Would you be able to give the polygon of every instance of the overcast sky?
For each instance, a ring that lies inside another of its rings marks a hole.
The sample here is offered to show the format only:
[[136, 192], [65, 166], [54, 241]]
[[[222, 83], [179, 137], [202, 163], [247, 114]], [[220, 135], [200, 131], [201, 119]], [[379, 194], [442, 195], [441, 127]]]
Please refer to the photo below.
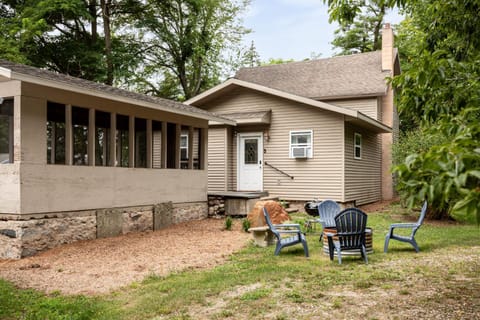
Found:
[[[253, 0], [244, 20], [244, 26], [252, 30], [252, 33], [246, 36], [244, 45], [249, 46], [253, 40], [261, 61], [267, 61], [271, 58], [276, 58], [300, 60], [311, 57], [312, 53], [321, 54], [322, 59], [334, 55], [331, 43], [337, 24], [328, 24], [328, 10], [321, 0]], [[395, 13], [390, 13], [385, 22], [398, 23], [402, 18]]]

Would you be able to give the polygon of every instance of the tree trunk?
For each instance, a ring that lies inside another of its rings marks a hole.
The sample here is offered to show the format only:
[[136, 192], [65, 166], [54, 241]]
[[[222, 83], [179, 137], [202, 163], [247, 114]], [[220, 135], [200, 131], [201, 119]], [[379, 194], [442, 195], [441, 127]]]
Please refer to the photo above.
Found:
[[385, 15], [386, 9], [385, 5], [384, 5], [380, 8], [380, 12], [377, 15], [377, 22], [375, 23], [374, 30], [374, 34], [373, 51], [379, 50], [381, 49], [380, 32], [382, 25], [383, 19]]
[[111, 31], [110, 18], [111, 0], [100, 0], [101, 3], [103, 20], [105, 39], [105, 51], [107, 68], [106, 73], [107, 73], [107, 77], [104, 83], [108, 85], [113, 85], [113, 64], [112, 60], [111, 39]]
[[89, 12], [92, 17], [91, 24], [91, 42], [92, 46], [96, 43], [97, 37], [97, 17], [96, 4], [96, 0], [89, 0]]

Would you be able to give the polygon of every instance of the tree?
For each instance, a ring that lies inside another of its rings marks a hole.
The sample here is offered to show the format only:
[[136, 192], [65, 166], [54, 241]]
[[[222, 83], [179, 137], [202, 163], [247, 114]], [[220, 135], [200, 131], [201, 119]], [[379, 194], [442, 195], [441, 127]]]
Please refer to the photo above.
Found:
[[[369, 0], [323, 0], [324, 3], [328, 4], [329, 20], [330, 22], [335, 21], [342, 25], [349, 24], [353, 23], [356, 17], [362, 12], [362, 8], [366, 6], [367, 2], [373, 2]], [[401, 8], [414, 4], [416, 0], [375, 0], [374, 2], [379, 6], [387, 8], [392, 8], [396, 6]]]
[[[218, 83], [224, 60], [222, 55], [226, 49], [238, 44], [247, 30], [240, 25], [239, 14], [249, 4], [247, 0], [236, 1], [222, 0], [147, 0], [140, 11], [140, 15], [134, 16], [135, 26], [142, 31], [138, 41], [144, 43], [144, 63], [141, 77], [145, 79], [143, 85], [150, 87], [148, 91], [156, 95], [171, 97], [176, 95], [178, 91], [176, 87], [181, 88], [181, 96], [176, 99], [188, 99]], [[174, 92], [165, 92], [165, 88], [171, 88]], [[158, 82], [169, 81], [161, 87]]]
[[271, 65], [283, 64], [287, 63], [294, 62], [294, 59], [290, 59], [276, 58], [270, 58], [268, 61], [264, 62], [261, 63], [262, 66]]
[[127, 62], [130, 66], [138, 62], [138, 56], [125, 49], [125, 35], [116, 36], [112, 30], [111, 16], [117, 19], [128, 12], [125, 10], [131, 8], [131, 0], [120, 1], [106, 0], [101, 0], [99, 4], [97, 0], [36, 0], [26, 1], [10, 0], [0, 4], [0, 57], [10, 60], [25, 63], [82, 78], [90, 80], [112, 84], [115, 78], [120, 78], [126, 74]]
[[256, 48], [254, 44], [254, 41], [252, 41], [250, 46], [247, 51], [243, 54], [242, 61], [242, 66], [245, 67], [257, 67], [261, 65], [260, 55], [259, 54], [256, 50]]
[[[398, 90], [398, 106], [402, 117], [418, 118], [419, 128], [428, 136], [442, 135], [447, 140], [436, 143], [426, 150], [409, 155], [404, 162], [394, 169], [398, 174], [400, 188], [404, 191], [403, 195], [410, 205], [427, 197], [434, 210], [434, 216], [438, 218], [449, 216], [462, 219], [476, 218], [480, 222], [480, 154], [479, 144], [480, 138], [480, 71], [478, 66], [480, 61], [480, 0], [452, 0], [448, 1], [434, 0], [417, 1], [413, 0], [384, 1], [388, 7], [395, 5], [402, 7], [410, 18], [409, 29], [404, 34], [404, 41], [409, 49], [399, 48], [409, 61], [407, 70], [393, 80], [393, 84]], [[339, 21], [352, 21], [359, 12], [359, 6], [363, 1], [328, 0], [330, 18]]]
[[381, 49], [381, 39], [380, 32], [387, 7], [384, 1], [375, 0], [365, 1], [365, 5], [361, 8], [361, 12], [354, 19], [353, 23], [342, 23], [339, 28], [335, 32], [335, 37], [332, 43], [334, 48], [338, 48], [341, 49], [340, 55], [343, 55], [373, 51]]

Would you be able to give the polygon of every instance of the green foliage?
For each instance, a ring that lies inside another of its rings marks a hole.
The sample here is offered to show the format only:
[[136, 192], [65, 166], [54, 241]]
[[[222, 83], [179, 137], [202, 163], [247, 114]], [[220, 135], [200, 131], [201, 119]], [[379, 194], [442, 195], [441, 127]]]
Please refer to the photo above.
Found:
[[[106, 27], [105, 22], [100, 19], [101, 14], [99, 10], [100, 6], [96, 0], [87, 1], [79, 0], [34, 0], [30, 1], [11, 1], [1, 6], [0, 21], [0, 57], [6, 59], [45, 68], [62, 73], [94, 81], [110, 83], [109, 76], [108, 64], [112, 63], [117, 77], [123, 76], [127, 64], [131, 67], [138, 61], [134, 46], [129, 53], [125, 52], [123, 34], [116, 37], [109, 42], [113, 52], [106, 52], [107, 41], [100, 31], [100, 25]], [[109, 2], [110, 6], [118, 9], [110, 13], [113, 17], [118, 18], [125, 12], [123, 1], [113, 3]]]
[[480, 210], [478, 206], [480, 198], [480, 152], [478, 141], [480, 141], [480, 109], [470, 109], [465, 110], [456, 117], [448, 117], [440, 122], [435, 132], [431, 137], [440, 132], [446, 132], [452, 137], [443, 142], [439, 142], [426, 151], [408, 156], [403, 164], [396, 166], [395, 171], [399, 176], [399, 187], [405, 194], [410, 207], [416, 202], [428, 198], [431, 204], [436, 217], [445, 217], [449, 214], [456, 219], [469, 221], [475, 218], [480, 222]]
[[0, 279], [0, 319], [24, 319], [28, 320], [41, 319], [74, 319], [78, 320], [97, 319], [109, 319], [118, 317], [117, 312], [112, 310], [115, 308], [108, 308], [103, 299], [93, 298], [89, 298], [82, 296], [63, 296], [57, 293], [47, 296], [32, 290], [19, 290], [15, 288], [10, 284]]
[[[480, 2], [476, 0], [429, 0], [425, 1], [405, 0], [388, 0], [380, 2], [387, 7], [400, 6], [410, 19], [400, 25], [400, 52], [407, 63], [403, 73], [392, 80], [399, 94], [397, 101], [402, 127], [407, 130], [419, 128], [424, 136], [423, 142], [430, 141], [436, 143], [429, 148], [406, 158], [406, 162], [399, 165], [394, 169], [399, 178], [399, 186], [406, 201], [411, 205], [427, 196], [436, 217], [445, 217], [447, 213], [456, 218], [469, 220], [475, 216], [480, 223], [480, 207], [477, 202], [480, 197], [480, 181], [477, 176], [480, 165], [477, 153], [479, 137], [478, 130], [480, 103], [480, 74], [478, 66], [480, 61]], [[330, 19], [345, 23], [351, 23], [360, 12], [362, 7], [367, 1], [345, 0], [328, 0]], [[447, 141], [435, 141], [440, 136], [446, 137]]]
[[395, 6], [399, 7], [403, 7], [406, 3], [411, 2], [415, 2], [415, 0], [374, 0], [376, 1], [368, 0], [323, 0], [323, 4], [324, 3], [328, 4], [329, 10], [329, 22], [336, 21], [340, 24], [344, 25], [353, 23], [355, 19], [358, 15], [362, 13], [362, 9], [369, 6], [376, 5], [380, 7], [391, 8]]
[[28, 1], [9, 1], [0, 3], [0, 58], [33, 65], [77, 77], [122, 87], [172, 99], [185, 100], [218, 83], [227, 65], [234, 64], [225, 58], [227, 51], [235, 49], [241, 41], [242, 36], [248, 31], [241, 26], [240, 13], [248, 6], [249, 0], [161, 0], [138, 1], [120, 0], [115, 1], [95, 0], [32, 0]]
[[261, 65], [260, 56], [256, 49], [255, 44], [254, 46], [254, 41], [252, 41], [250, 46], [243, 55], [242, 61], [242, 65], [245, 67], [257, 67]]
[[244, 301], [252, 301], [261, 299], [266, 297], [270, 294], [272, 290], [267, 288], [261, 288], [259, 289], [245, 293], [239, 298]]
[[376, 0], [374, 1], [368, 1], [362, 9], [362, 12], [358, 14], [352, 23], [343, 23], [334, 33], [335, 38], [332, 42], [334, 48], [342, 49], [339, 54], [343, 55], [373, 51], [381, 49], [381, 40], [380, 31], [387, 8], [384, 2]]
[[276, 58], [270, 58], [268, 61], [264, 62], [261, 63], [262, 66], [271, 65], [282, 64], [291, 62], [295, 62], [294, 61], [293, 59], [284, 59], [280, 58], [274, 59]]
[[447, 142], [449, 138], [441, 133], [440, 132], [432, 133], [420, 128], [418, 128], [413, 130], [402, 132], [399, 139], [395, 143], [392, 148], [392, 152], [393, 162], [394, 165], [400, 165], [404, 163], [408, 156], [414, 154], [418, 154], [423, 153], [429, 151], [431, 147], [440, 144]]
[[230, 230], [232, 229], [233, 219], [229, 216], [227, 216], [225, 220], [225, 228], [226, 230]]
[[248, 231], [251, 225], [249, 220], [246, 218], [242, 220], [242, 228], [245, 232], [249, 232]]
[[408, 10], [411, 16], [403, 43], [411, 48], [403, 52], [409, 61], [407, 70], [392, 82], [401, 90], [398, 101], [401, 119], [420, 119], [416, 121], [429, 140], [435, 142], [434, 146], [417, 154], [413, 154], [403, 163], [394, 169], [398, 173], [400, 188], [404, 190], [405, 197], [410, 204], [426, 196], [432, 204], [437, 217], [444, 217], [448, 214], [457, 219], [465, 220], [480, 219], [480, 208], [477, 203], [480, 198], [480, 180], [477, 176], [480, 161], [478, 152], [480, 109], [480, 88], [478, 63], [480, 59], [480, 20], [477, 13], [480, 9], [480, 3], [476, 1], [438, 1], [432, 0], [412, 4]]
[[[248, 0], [237, 1], [221, 0], [177, 0], [173, 1], [155, 0], [149, 0], [139, 6], [138, 14], [132, 16], [131, 21], [135, 28], [141, 32], [136, 40], [144, 44], [143, 54], [146, 58], [143, 64], [142, 79], [162, 79], [175, 80], [162, 88], [150, 80], [144, 83], [156, 95], [173, 96], [177, 95], [176, 87], [181, 89], [181, 99], [188, 99], [218, 83], [221, 75], [223, 59], [222, 54], [229, 48], [238, 44], [247, 30], [242, 27], [238, 18], [239, 14], [247, 7]], [[170, 88], [174, 92], [165, 92], [165, 88]]]

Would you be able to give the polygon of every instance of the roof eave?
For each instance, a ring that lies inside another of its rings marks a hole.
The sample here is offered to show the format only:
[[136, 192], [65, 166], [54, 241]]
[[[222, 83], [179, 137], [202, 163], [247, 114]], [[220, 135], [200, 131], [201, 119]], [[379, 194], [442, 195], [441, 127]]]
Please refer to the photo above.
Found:
[[344, 108], [328, 104], [323, 102], [300, 96], [299, 96], [275, 89], [267, 87], [261, 85], [232, 78], [223, 83], [212, 88], [197, 96], [186, 101], [185, 103], [191, 105], [201, 104], [203, 102], [207, 101], [211, 95], [218, 95], [218, 93], [232, 86], [238, 86], [258, 91], [300, 103], [315, 106], [325, 110], [352, 116], [355, 111]]
[[205, 91], [185, 101], [184, 103], [188, 105], [194, 105], [199, 104], [212, 98], [212, 95], [214, 95], [226, 89], [230, 86], [236, 82], [234, 78], [230, 78], [224, 82]]
[[357, 111], [357, 113], [356, 117], [349, 118], [348, 117], [346, 121], [353, 123], [359, 126], [367, 129], [373, 132], [378, 133], [390, 133], [392, 132], [392, 128], [362, 113]]
[[127, 103], [152, 109], [162, 111], [188, 116], [205, 120], [222, 122], [226, 124], [235, 125], [233, 121], [212, 115], [190, 112], [187, 110], [176, 109], [157, 103], [150, 102], [122, 96], [114, 95], [98, 90], [85, 88], [63, 82], [33, 76], [21, 73], [11, 71], [11, 70], [0, 67], [0, 75], [6, 76], [11, 80], [17, 80], [57, 89], [61, 89], [82, 94], [93, 96], [119, 102]]
[[352, 99], [373, 98], [381, 96], [386, 96], [387, 92], [387, 88], [386, 88], [382, 91], [372, 93], [364, 94], [341, 95], [331, 96], [311, 97], [311, 99], [319, 101], [326, 101], [337, 100]]
[[212, 93], [216, 95], [231, 86], [238, 86], [260, 91], [269, 94], [304, 104], [316, 107], [320, 109], [341, 114], [347, 117], [349, 121], [357, 123], [359, 125], [377, 133], [386, 133], [391, 132], [391, 128], [355, 110], [336, 106], [320, 101], [315, 100], [308, 98], [295, 95], [242, 80], [234, 79], [230, 79], [225, 82], [211, 89], [206, 91], [200, 95], [188, 100], [186, 104], [195, 104], [205, 102]]
[[3, 77], [7, 78], [8, 79], [12, 79], [12, 74], [11, 70], [0, 66], [0, 76]]

